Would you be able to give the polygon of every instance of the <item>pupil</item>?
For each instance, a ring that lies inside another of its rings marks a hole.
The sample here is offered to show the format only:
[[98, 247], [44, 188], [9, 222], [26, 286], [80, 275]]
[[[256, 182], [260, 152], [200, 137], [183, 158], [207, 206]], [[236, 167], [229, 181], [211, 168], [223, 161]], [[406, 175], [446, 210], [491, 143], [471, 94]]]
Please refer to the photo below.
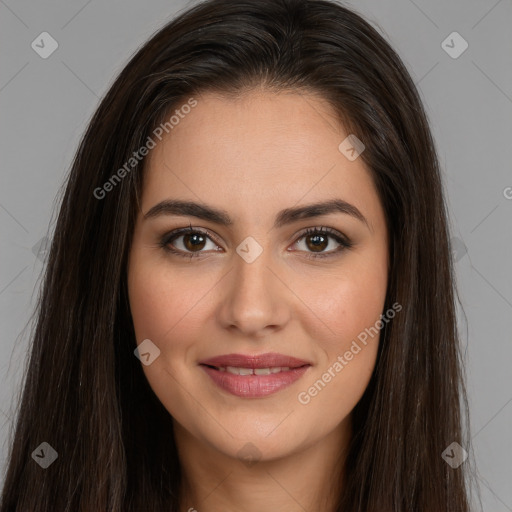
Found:
[[324, 240], [324, 236], [322, 235], [313, 235], [309, 238], [312, 240], [313, 247], [318, 248], [325, 248], [325, 240], [322, 241], [323, 238]]
[[[202, 244], [204, 244], [204, 238], [202, 235], [198, 234], [188, 234], [190, 235], [185, 235], [185, 245], [186, 245], [188, 249], [198, 248]], [[192, 239], [196, 239], [193, 242]]]

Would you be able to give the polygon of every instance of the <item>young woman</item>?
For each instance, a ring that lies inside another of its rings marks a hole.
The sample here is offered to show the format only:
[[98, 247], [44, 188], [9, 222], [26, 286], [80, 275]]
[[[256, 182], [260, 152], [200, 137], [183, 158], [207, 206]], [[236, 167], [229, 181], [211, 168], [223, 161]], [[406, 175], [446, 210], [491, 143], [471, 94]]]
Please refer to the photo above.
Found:
[[76, 154], [60, 209], [39, 304], [31, 356], [5, 476], [0, 512], [65, 511], [187, 511], [468, 512], [465, 451], [468, 447], [466, 404], [455, 317], [455, 294], [447, 220], [435, 147], [418, 94], [401, 60], [374, 28], [350, 10], [327, 0], [211, 0], [194, 6], [160, 30], [131, 59], [97, 109]]

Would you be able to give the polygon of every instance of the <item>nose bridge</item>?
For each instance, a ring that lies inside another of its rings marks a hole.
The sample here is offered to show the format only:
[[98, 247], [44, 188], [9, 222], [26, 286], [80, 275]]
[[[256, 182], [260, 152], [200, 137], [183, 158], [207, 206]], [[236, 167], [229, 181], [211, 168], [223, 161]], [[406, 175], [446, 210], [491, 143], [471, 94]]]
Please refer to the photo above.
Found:
[[247, 237], [236, 248], [237, 257], [234, 258], [234, 285], [236, 293], [240, 295], [239, 300], [243, 300], [246, 293], [252, 297], [253, 301], [265, 298], [274, 289], [270, 282], [275, 275], [269, 270], [273, 267], [272, 256], [272, 252], [268, 244], [256, 241], [254, 237]]
[[254, 332], [269, 326], [276, 326], [283, 323], [286, 317], [286, 306], [282, 292], [283, 285], [276, 276], [276, 265], [271, 248], [267, 245], [257, 242], [253, 237], [248, 237], [237, 246], [233, 266], [231, 280], [227, 288], [229, 294], [225, 298], [223, 310], [223, 321], [231, 325], [235, 325], [241, 330]]
[[238, 278], [244, 281], [249, 281], [260, 282], [266, 279], [266, 274], [270, 272], [268, 266], [272, 267], [272, 257], [270, 247], [264, 247], [259, 244], [256, 247], [255, 242], [245, 241], [238, 246], [236, 250], [238, 258], [235, 258], [235, 271]]

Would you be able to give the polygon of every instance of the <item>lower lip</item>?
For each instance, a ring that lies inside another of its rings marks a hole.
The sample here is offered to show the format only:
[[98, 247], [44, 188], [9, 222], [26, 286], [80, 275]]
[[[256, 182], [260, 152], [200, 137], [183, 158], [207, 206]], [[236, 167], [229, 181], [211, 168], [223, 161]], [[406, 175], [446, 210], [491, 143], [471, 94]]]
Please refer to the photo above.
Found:
[[255, 398], [267, 396], [277, 392], [287, 387], [302, 377], [311, 365], [309, 365], [274, 374], [266, 375], [253, 375], [243, 376], [229, 373], [226, 371], [221, 371], [205, 365], [200, 365], [203, 369], [217, 385], [224, 390], [236, 396], [248, 398]]

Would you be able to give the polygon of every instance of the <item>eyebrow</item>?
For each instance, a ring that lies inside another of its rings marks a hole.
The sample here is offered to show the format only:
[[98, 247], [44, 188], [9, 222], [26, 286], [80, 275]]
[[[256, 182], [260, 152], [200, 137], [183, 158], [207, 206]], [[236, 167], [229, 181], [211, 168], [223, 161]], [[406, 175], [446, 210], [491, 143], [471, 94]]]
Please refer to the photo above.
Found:
[[[143, 215], [144, 220], [164, 215], [192, 216], [201, 219], [209, 221], [224, 226], [229, 226], [233, 224], [233, 221], [225, 210], [218, 209], [211, 206], [190, 201], [174, 200], [168, 199], [162, 201], [151, 207], [147, 213]], [[357, 219], [362, 222], [371, 230], [367, 220], [360, 211], [353, 205], [341, 199], [334, 199], [329, 201], [310, 204], [303, 206], [281, 210], [277, 215], [274, 224], [275, 229], [302, 219], [312, 218], [333, 213], [341, 213], [349, 215]]]

